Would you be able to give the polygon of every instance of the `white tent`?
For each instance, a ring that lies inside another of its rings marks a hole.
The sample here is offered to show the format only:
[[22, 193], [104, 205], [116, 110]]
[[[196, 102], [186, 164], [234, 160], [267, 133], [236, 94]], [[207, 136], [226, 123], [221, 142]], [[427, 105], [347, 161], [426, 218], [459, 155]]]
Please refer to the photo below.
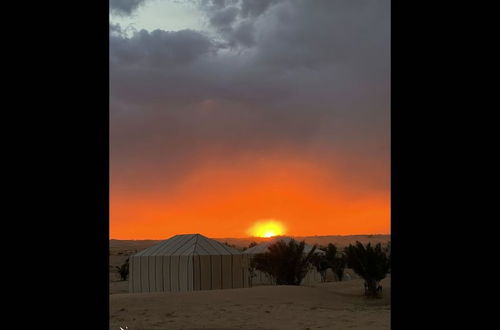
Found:
[[224, 289], [248, 287], [248, 257], [239, 251], [199, 234], [189, 234], [185, 235], [177, 235], [158, 244], [130, 256], [129, 277], [129, 292], [170, 292], [218, 289]]
[[[261, 243], [255, 246], [244, 251], [243, 254], [248, 255], [250, 259], [255, 254], [268, 252], [269, 246], [281, 240], [287, 243], [293, 238], [289, 237], [282, 237], [278, 236], [266, 242]], [[266, 274], [257, 270], [254, 271], [254, 276], [251, 280], [252, 285], [269, 285], [274, 284], [271, 278]], [[306, 285], [310, 285], [321, 282], [321, 276], [319, 272], [314, 267], [311, 268], [306, 275], [300, 284]], [[304, 253], [308, 254], [313, 248], [311, 245], [305, 244]], [[315, 254], [324, 254], [325, 252], [316, 248]]]

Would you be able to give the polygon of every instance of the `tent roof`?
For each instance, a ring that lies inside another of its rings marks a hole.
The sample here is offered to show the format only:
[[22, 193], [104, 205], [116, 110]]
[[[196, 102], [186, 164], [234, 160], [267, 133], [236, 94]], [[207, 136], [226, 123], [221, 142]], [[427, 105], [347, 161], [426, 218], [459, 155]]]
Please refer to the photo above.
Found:
[[[261, 243], [255, 246], [244, 251], [243, 253], [248, 254], [255, 254], [268, 252], [268, 248], [270, 245], [275, 243], [281, 240], [285, 241], [287, 243], [292, 239], [291, 237], [279, 236], [278, 236], [269, 241]], [[305, 253], [309, 253], [313, 247], [313, 246], [306, 244], [305, 243], [304, 252]], [[324, 252], [318, 249], [316, 249], [315, 253], [320, 254], [324, 254]]]
[[232, 248], [212, 239], [210, 239], [200, 234], [186, 234], [182, 235], [176, 235], [156, 245], [150, 247], [135, 254], [134, 256], [161, 256], [184, 255], [226, 255], [241, 254], [241, 252], [236, 249]]

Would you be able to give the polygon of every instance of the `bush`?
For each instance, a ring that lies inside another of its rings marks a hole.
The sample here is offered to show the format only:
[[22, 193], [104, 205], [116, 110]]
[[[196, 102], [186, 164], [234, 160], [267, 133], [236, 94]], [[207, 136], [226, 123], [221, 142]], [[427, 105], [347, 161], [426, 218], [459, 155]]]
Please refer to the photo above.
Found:
[[346, 260], [344, 255], [343, 254], [339, 256], [336, 256], [334, 260], [332, 265], [332, 269], [336, 276], [338, 281], [342, 281], [344, 277], [344, 272], [346, 265]]
[[368, 297], [379, 297], [382, 289], [380, 281], [385, 278], [390, 268], [390, 261], [386, 253], [379, 242], [374, 248], [369, 242], [365, 247], [360, 242], [356, 242], [356, 245], [349, 245], [344, 251], [346, 258], [347, 265], [351, 268], [361, 277], [365, 280], [365, 295]]
[[274, 283], [278, 285], [300, 285], [300, 284], [312, 265], [311, 263], [316, 247], [315, 245], [308, 254], [304, 253], [305, 241], [298, 242], [292, 239], [287, 243], [281, 240], [269, 246], [268, 252], [257, 254], [251, 259], [251, 267], [252, 267], [267, 274], [272, 278]]
[[[324, 265], [328, 268], [331, 268], [336, 276], [338, 281], [342, 281], [344, 277], [344, 271], [346, 264], [345, 258], [343, 254], [339, 254], [337, 247], [333, 243], [329, 243], [327, 247], [322, 249], [325, 253], [324, 257], [328, 266]], [[324, 267], [323, 265], [320, 265], [320, 269]], [[326, 268], [325, 273], [326, 275]]]
[[129, 271], [129, 258], [127, 258], [125, 262], [122, 266], [118, 267], [119, 266], [114, 266], [116, 267], [122, 281], [126, 281], [128, 279]]

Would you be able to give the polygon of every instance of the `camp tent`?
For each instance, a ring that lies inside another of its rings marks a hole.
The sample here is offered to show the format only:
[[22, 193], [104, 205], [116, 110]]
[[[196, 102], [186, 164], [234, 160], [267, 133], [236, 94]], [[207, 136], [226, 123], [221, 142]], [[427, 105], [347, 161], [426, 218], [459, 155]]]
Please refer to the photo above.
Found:
[[[255, 254], [268, 252], [269, 246], [281, 240], [288, 243], [293, 239], [290, 237], [276, 237], [266, 242], [263, 242], [244, 251], [243, 253], [249, 256], [249, 260]], [[267, 274], [257, 270], [254, 270], [254, 273], [251, 279], [251, 285], [270, 285], [274, 284], [273, 281]], [[305, 285], [310, 285], [321, 282], [321, 276], [319, 272], [312, 266], [300, 284]], [[313, 246], [305, 244], [304, 253], [307, 254], [312, 250]], [[314, 254], [324, 254], [324, 251], [316, 249]]]
[[249, 286], [248, 275], [248, 257], [239, 251], [199, 234], [175, 235], [174, 236], [158, 244], [130, 256], [129, 275], [129, 292], [171, 292], [201, 290], [241, 288]]

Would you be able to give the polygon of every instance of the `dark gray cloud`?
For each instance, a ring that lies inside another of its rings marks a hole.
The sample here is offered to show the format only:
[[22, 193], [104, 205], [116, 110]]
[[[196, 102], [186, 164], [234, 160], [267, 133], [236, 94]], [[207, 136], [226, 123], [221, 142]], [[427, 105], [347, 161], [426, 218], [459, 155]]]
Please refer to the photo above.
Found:
[[155, 30], [151, 32], [145, 30], [141, 30], [134, 33], [132, 37], [127, 38], [122, 35], [110, 35], [110, 58], [111, 62], [115, 62], [132, 65], [155, 66], [159, 66], [181, 64], [187, 64], [208, 53], [215, 51], [215, 47], [211, 40], [206, 36], [198, 32], [190, 30], [171, 31]]
[[114, 14], [125, 16], [126, 16], [130, 15], [147, 1], [148, 0], [110, 0], [109, 3], [110, 7], [110, 11]]
[[214, 14], [210, 19], [210, 23], [214, 26], [220, 29], [220, 28], [224, 29], [231, 25], [235, 21], [237, 16], [240, 10], [236, 7], [226, 7], [214, 13]]
[[122, 36], [123, 34], [122, 28], [121, 28], [120, 24], [115, 24], [111, 23], [109, 24], [110, 36]]
[[273, 5], [278, 3], [282, 0], [260, 0], [256, 1], [240, 0], [224, 0], [220, 1], [208, 0], [204, 0], [196, 2], [201, 11], [208, 17], [208, 23], [226, 40], [226, 46], [232, 49], [243, 48], [247, 48], [255, 46], [255, 31], [254, 26], [257, 19], [261, 15], [269, 8]]
[[242, 0], [241, 3], [241, 16], [246, 17], [250, 16], [252, 17], [256, 17], [262, 14], [271, 6], [282, 1], [283, 0]]
[[[390, 14], [388, 0], [337, 1], [333, 0], [285, 0], [279, 1], [204, 1], [201, 7], [220, 36], [217, 40], [200, 31], [138, 31], [129, 38], [117, 32], [110, 36], [111, 120], [111, 173], [113, 182], [148, 189], [173, 186], [214, 157], [230, 161], [247, 157], [248, 161], [282, 154], [321, 163], [343, 173], [346, 179], [374, 189], [388, 189], [389, 160], [390, 66]], [[112, 31], [121, 31], [117, 26]]]
[[255, 30], [254, 21], [250, 20], [243, 20], [238, 23], [232, 28], [225, 31], [225, 37], [230, 47], [235, 48], [241, 47], [244, 48], [248, 48], [252, 47], [256, 45], [255, 38]]
[[223, 9], [227, 6], [231, 6], [235, 5], [239, 3], [239, 0], [187, 0], [192, 3], [197, 4], [201, 8], [206, 11], [213, 12], [218, 10]]

